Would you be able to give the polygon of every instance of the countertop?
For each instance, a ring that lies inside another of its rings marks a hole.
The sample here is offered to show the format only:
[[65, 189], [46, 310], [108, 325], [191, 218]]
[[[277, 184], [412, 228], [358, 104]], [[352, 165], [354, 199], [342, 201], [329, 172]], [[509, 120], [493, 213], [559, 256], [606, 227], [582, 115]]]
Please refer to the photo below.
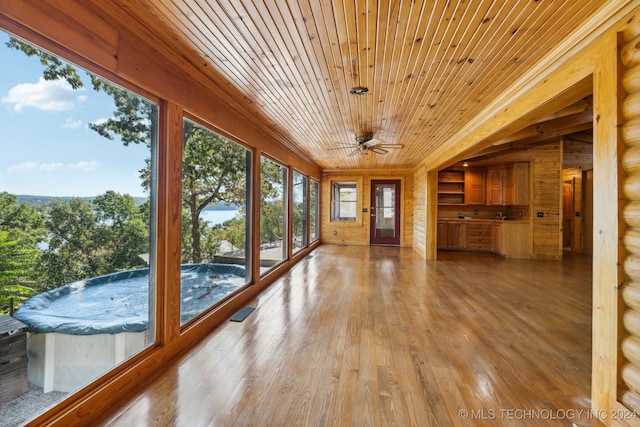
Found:
[[456, 222], [462, 222], [460, 221], [469, 222], [489, 222], [493, 223], [495, 222], [502, 223], [506, 222], [513, 223], [520, 223], [529, 222], [529, 218], [511, 219], [485, 218], [473, 218], [467, 217], [463, 218], [453, 217], [440, 217], [437, 222], [449, 222], [447, 221]]

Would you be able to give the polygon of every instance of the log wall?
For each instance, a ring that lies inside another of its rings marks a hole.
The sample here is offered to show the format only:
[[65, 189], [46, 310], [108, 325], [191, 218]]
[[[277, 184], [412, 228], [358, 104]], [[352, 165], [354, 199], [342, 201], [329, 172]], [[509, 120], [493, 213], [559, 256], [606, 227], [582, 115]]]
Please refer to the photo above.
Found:
[[627, 253], [624, 262], [624, 284], [622, 288], [622, 298], [624, 303], [621, 308], [623, 329], [620, 349], [622, 356], [619, 398], [626, 407], [640, 414], [640, 48], [640, 35], [628, 31], [621, 52], [623, 71], [622, 82], [626, 95], [622, 103], [622, 112], [625, 121], [622, 137], [624, 143], [622, 161], [623, 168], [627, 175], [623, 187], [626, 205], [622, 215], [627, 228], [623, 235], [624, 247]]

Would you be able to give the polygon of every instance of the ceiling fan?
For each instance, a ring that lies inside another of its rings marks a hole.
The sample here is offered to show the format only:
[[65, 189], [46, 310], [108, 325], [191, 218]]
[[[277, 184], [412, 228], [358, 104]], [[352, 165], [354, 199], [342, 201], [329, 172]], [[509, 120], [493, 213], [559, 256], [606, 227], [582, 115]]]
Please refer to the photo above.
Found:
[[386, 144], [381, 140], [373, 138], [372, 132], [360, 132], [356, 134], [357, 148], [348, 154], [351, 156], [358, 154], [364, 155], [368, 154], [368, 150], [378, 154], [384, 154], [388, 153], [388, 149], [399, 149], [405, 146], [402, 144]]

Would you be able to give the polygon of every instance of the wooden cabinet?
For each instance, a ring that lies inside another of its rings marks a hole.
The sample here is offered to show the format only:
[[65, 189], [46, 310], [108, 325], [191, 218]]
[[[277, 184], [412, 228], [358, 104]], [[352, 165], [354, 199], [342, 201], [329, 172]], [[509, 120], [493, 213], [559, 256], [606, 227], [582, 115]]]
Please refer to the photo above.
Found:
[[502, 223], [491, 223], [491, 251], [497, 254], [502, 254]]
[[531, 250], [530, 227], [530, 222], [511, 221], [502, 222], [501, 239], [501, 246], [500, 253], [508, 258], [529, 258]]
[[465, 170], [450, 170], [448, 169], [438, 172], [438, 204], [443, 205], [458, 205], [465, 204]]
[[466, 204], [473, 205], [485, 205], [486, 196], [486, 189], [485, 176], [486, 168], [472, 167], [465, 170], [465, 194]]
[[0, 360], [2, 363], [0, 366], [0, 402], [5, 402], [23, 394], [28, 391], [27, 358], [27, 326], [16, 319], [7, 315], [0, 315]]
[[437, 225], [437, 248], [440, 249], [446, 249], [447, 237], [446, 230], [447, 232], [447, 223], [445, 222], [438, 222]]
[[467, 220], [459, 220], [452, 219], [439, 221], [437, 225], [437, 249], [462, 250], [484, 252], [491, 252], [509, 258], [529, 258], [531, 250], [530, 225], [528, 221]]
[[505, 205], [529, 205], [529, 197], [530, 193], [529, 186], [529, 164], [525, 162], [519, 162], [513, 164], [507, 165], [504, 170], [504, 199]]
[[488, 222], [485, 223], [471, 222], [467, 226], [467, 246], [469, 250], [486, 251], [491, 251], [491, 224]]
[[447, 222], [446, 241], [446, 249], [467, 249], [467, 224], [463, 222]]
[[504, 205], [504, 166], [497, 166], [487, 168], [486, 202], [487, 205], [497, 205], [501, 206]]
[[488, 205], [506, 206], [507, 205], [529, 205], [529, 165], [526, 161], [504, 165], [494, 166], [487, 168], [486, 203]]

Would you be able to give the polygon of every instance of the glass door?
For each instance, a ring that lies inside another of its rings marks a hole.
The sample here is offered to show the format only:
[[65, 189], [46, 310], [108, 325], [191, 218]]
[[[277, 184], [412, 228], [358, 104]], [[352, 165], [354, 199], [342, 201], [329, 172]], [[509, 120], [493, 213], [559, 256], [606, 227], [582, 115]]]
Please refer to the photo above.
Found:
[[400, 245], [400, 180], [371, 180], [371, 212], [370, 243], [373, 245]]

